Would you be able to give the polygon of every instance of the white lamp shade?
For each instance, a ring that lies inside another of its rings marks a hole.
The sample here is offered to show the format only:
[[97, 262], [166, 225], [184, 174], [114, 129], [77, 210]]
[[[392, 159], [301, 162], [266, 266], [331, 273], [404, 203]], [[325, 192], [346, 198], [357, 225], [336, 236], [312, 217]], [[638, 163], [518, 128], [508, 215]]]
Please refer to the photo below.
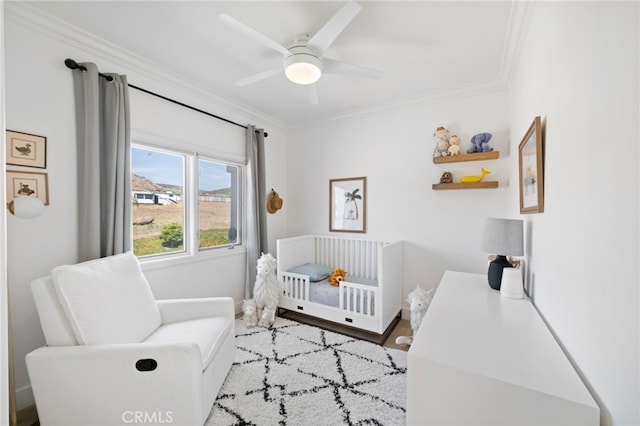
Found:
[[297, 84], [304, 85], [312, 84], [318, 81], [322, 73], [322, 65], [320, 60], [315, 56], [307, 54], [294, 54], [286, 59], [284, 63], [285, 70], [285, 74], [289, 80]]
[[514, 219], [488, 218], [485, 221], [482, 239], [482, 250], [494, 254], [508, 256], [520, 256], [524, 255], [523, 234], [523, 221]]
[[19, 196], [21, 197], [15, 197], [9, 204], [9, 209], [15, 216], [26, 219], [38, 217], [44, 210], [44, 203], [40, 199], [33, 197]]

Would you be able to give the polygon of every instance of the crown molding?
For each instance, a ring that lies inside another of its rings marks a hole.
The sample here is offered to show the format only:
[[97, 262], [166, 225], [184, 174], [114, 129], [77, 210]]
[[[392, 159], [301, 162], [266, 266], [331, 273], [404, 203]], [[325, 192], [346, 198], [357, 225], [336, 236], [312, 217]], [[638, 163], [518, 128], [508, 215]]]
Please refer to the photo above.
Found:
[[514, 0], [512, 3], [507, 31], [507, 35], [505, 41], [499, 75], [500, 80], [509, 88], [513, 77], [528, 30], [535, 7], [535, 0], [520, 1]]
[[[240, 117], [233, 120], [255, 120], [261, 123], [260, 126], [266, 125], [287, 128], [286, 124], [279, 120], [262, 112], [215, 93], [203, 86], [142, 57], [46, 13], [22, 1], [8, 1], [4, 3], [6, 21], [14, 23], [91, 54], [92, 62], [101, 59], [121, 66], [130, 73], [137, 73], [159, 85], [169, 87], [208, 104], [213, 104], [217, 107], [223, 107], [226, 115], [232, 115]], [[60, 58], [61, 64], [65, 58]]]
[[420, 95], [406, 98], [392, 102], [388, 102], [364, 108], [353, 110], [343, 114], [330, 117], [324, 119], [292, 124], [288, 127], [293, 130], [297, 130], [303, 128], [312, 128], [358, 120], [384, 113], [396, 112], [416, 107], [416, 106], [437, 104], [447, 102], [494, 93], [507, 90], [507, 88], [501, 80], [496, 80], [488, 82], [463, 86], [435, 91]]

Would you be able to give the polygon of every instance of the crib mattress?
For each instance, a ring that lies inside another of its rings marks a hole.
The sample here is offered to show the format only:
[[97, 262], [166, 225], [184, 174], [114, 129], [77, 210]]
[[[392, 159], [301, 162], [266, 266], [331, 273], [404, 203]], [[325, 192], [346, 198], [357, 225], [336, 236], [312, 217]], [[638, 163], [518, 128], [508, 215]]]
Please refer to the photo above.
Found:
[[[326, 280], [311, 283], [309, 286], [309, 301], [335, 307], [339, 307], [339, 287], [333, 286]], [[350, 275], [346, 281], [358, 284], [373, 286], [377, 286], [377, 280], [357, 277]], [[372, 299], [372, 306], [374, 302]]]

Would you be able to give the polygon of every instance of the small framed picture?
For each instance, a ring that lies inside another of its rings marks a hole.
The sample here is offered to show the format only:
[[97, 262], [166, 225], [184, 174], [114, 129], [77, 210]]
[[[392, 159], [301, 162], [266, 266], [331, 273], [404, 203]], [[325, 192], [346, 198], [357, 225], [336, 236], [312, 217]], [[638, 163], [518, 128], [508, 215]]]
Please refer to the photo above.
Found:
[[355, 178], [330, 179], [330, 210], [329, 214], [330, 220], [330, 232], [353, 232], [366, 233], [366, 177], [357, 177]]
[[520, 213], [542, 213], [544, 210], [544, 184], [543, 167], [544, 155], [541, 124], [541, 120], [538, 115], [533, 122], [519, 145], [519, 177]]
[[6, 164], [11, 165], [41, 168], [46, 168], [46, 149], [47, 137], [9, 130], [6, 130]]
[[40, 199], [45, 205], [49, 205], [48, 182], [48, 177], [46, 173], [28, 172], [9, 170], [6, 173], [7, 190], [6, 194], [7, 198], [6, 202], [9, 203], [15, 198], [21, 196], [26, 196]]

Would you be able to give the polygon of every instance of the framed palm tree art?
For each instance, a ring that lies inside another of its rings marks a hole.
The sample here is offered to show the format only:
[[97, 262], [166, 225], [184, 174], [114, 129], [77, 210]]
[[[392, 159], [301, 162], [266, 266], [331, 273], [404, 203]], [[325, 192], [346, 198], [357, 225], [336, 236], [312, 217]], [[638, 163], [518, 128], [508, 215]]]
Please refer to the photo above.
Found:
[[519, 172], [520, 214], [537, 213], [542, 213], [544, 210], [544, 157], [544, 151], [542, 133], [542, 125], [540, 116], [536, 116], [533, 122], [519, 145]]
[[351, 178], [331, 179], [329, 184], [330, 204], [329, 218], [330, 220], [330, 232], [353, 232], [366, 233], [366, 177]]

